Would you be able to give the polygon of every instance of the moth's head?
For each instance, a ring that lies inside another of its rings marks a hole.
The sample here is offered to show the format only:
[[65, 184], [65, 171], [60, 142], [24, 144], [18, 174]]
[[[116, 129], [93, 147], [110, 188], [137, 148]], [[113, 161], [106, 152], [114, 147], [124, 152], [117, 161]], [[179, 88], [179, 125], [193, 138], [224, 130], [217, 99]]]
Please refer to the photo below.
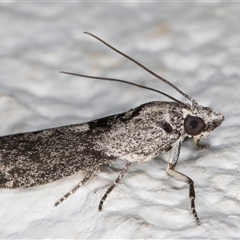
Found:
[[218, 111], [214, 112], [211, 108], [200, 106], [202, 105], [195, 105], [190, 108], [192, 109], [185, 109], [184, 114], [184, 129], [186, 133], [189, 138], [194, 138], [198, 139], [205, 138], [214, 130], [219, 126], [221, 125], [224, 120], [224, 116]]

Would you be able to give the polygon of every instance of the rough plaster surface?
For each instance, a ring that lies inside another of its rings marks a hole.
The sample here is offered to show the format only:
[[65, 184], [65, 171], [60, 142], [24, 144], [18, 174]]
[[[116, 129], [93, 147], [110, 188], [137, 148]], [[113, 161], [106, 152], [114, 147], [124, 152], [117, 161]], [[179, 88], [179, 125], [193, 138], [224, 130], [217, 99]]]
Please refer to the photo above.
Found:
[[240, 3], [209, 3], [165, 2], [139, 3], [135, 2], [109, 3], [105, 2], [65, 3], [56, 2], [20, 3], [0, 3], [0, 37], [1, 41], [0, 62], [0, 134], [5, 135], [82, 122], [128, 110], [148, 101], [166, 99], [162, 96], [126, 85], [79, 78], [60, 74], [60, 70], [72, 71], [92, 75], [120, 78], [146, 85], [168, 92], [183, 101], [187, 101], [144, 71], [83, 33], [87, 31], [94, 33], [138, 60], [176, 85], [204, 105], [220, 111], [225, 115], [226, 119], [222, 126], [210, 135], [206, 142], [211, 144], [211, 149], [196, 151], [190, 141], [186, 143], [182, 150], [177, 169], [195, 180], [196, 194], [196, 206], [202, 225], [197, 227], [190, 211], [190, 202], [188, 198], [188, 186], [168, 177], [165, 171], [168, 154], [160, 156], [145, 165], [133, 165], [120, 184], [107, 199], [102, 213], [97, 212], [99, 201], [124, 164], [120, 160], [110, 168], [105, 167], [93, 177], [92, 181], [56, 208], [52, 205], [83, 178], [84, 172], [53, 183], [29, 189], [0, 189], [0, 238], [184, 238], [236, 238], [240, 237], [239, 138], [240, 97], [239, 93], [240, 61]]

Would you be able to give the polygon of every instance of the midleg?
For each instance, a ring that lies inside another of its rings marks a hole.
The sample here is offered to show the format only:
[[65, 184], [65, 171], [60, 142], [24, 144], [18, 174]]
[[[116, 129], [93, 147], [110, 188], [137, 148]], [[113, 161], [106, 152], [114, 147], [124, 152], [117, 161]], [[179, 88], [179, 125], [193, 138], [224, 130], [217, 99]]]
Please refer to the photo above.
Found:
[[99, 210], [101, 213], [103, 205], [103, 204], [107, 197], [111, 192], [117, 185], [123, 177], [127, 171], [131, 164], [131, 162], [127, 162], [127, 163], [122, 170], [114, 182], [108, 189], [102, 198], [99, 205]]

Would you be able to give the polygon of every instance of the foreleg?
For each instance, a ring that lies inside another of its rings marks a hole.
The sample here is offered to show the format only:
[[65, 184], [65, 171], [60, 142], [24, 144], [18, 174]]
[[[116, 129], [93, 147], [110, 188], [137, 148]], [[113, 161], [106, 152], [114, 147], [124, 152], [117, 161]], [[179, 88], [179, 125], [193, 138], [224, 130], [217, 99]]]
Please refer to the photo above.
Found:
[[179, 157], [181, 145], [182, 143], [180, 140], [173, 145], [172, 150], [169, 161], [167, 169], [167, 174], [175, 179], [189, 184], [189, 196], [191, 200], [191, 205], [192, 213], [198, 225], [200, 225], [200, 221], [197, 214], [195, 207], [195, 196], [194, 183], [192, 179], [185, 175], [175, 170], [176, 165]]

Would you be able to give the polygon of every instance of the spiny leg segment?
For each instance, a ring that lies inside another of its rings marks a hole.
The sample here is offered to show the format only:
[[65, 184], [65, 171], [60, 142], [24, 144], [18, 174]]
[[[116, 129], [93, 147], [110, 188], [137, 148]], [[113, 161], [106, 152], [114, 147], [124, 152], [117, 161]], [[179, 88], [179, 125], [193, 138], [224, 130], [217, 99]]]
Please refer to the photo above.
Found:
[[86, 183], [89, 181], [93, 174], [97, 169], [98, 168], [93, 168], [95, 169], [89, 170], [86, 174], [86, 175], [81, 182], [77, 185], [70, 191], [57, 201], [54, 205], [55, 207], [57, 206], [65, 200], [74, 193], [81, 187]]
[[127, 163], [122, 170], [114, 182], [108, 189], [102, 198], [99, 205], [99, 210], [101, 213], [103, 205], [103, 204], [107, 197], [117, 185], [123, 177], [127, 171], [131, 164], [131, 162], [127, 162]]
[[192, 213], [195, 219], [197, 224], [199, 225], [201, 224], [196, 211], [195, 206], [195, 196], [194, 183], [192, 179], [185, 175], [175, 170], [174, 171], [175, 165], [171, 164], [170, 162], [168, 165], [167, 171], [168, 175], [172, 177], [177, 180], [188, 183], [189, 185], [189, 196], [191, 200], [191, 205]]

